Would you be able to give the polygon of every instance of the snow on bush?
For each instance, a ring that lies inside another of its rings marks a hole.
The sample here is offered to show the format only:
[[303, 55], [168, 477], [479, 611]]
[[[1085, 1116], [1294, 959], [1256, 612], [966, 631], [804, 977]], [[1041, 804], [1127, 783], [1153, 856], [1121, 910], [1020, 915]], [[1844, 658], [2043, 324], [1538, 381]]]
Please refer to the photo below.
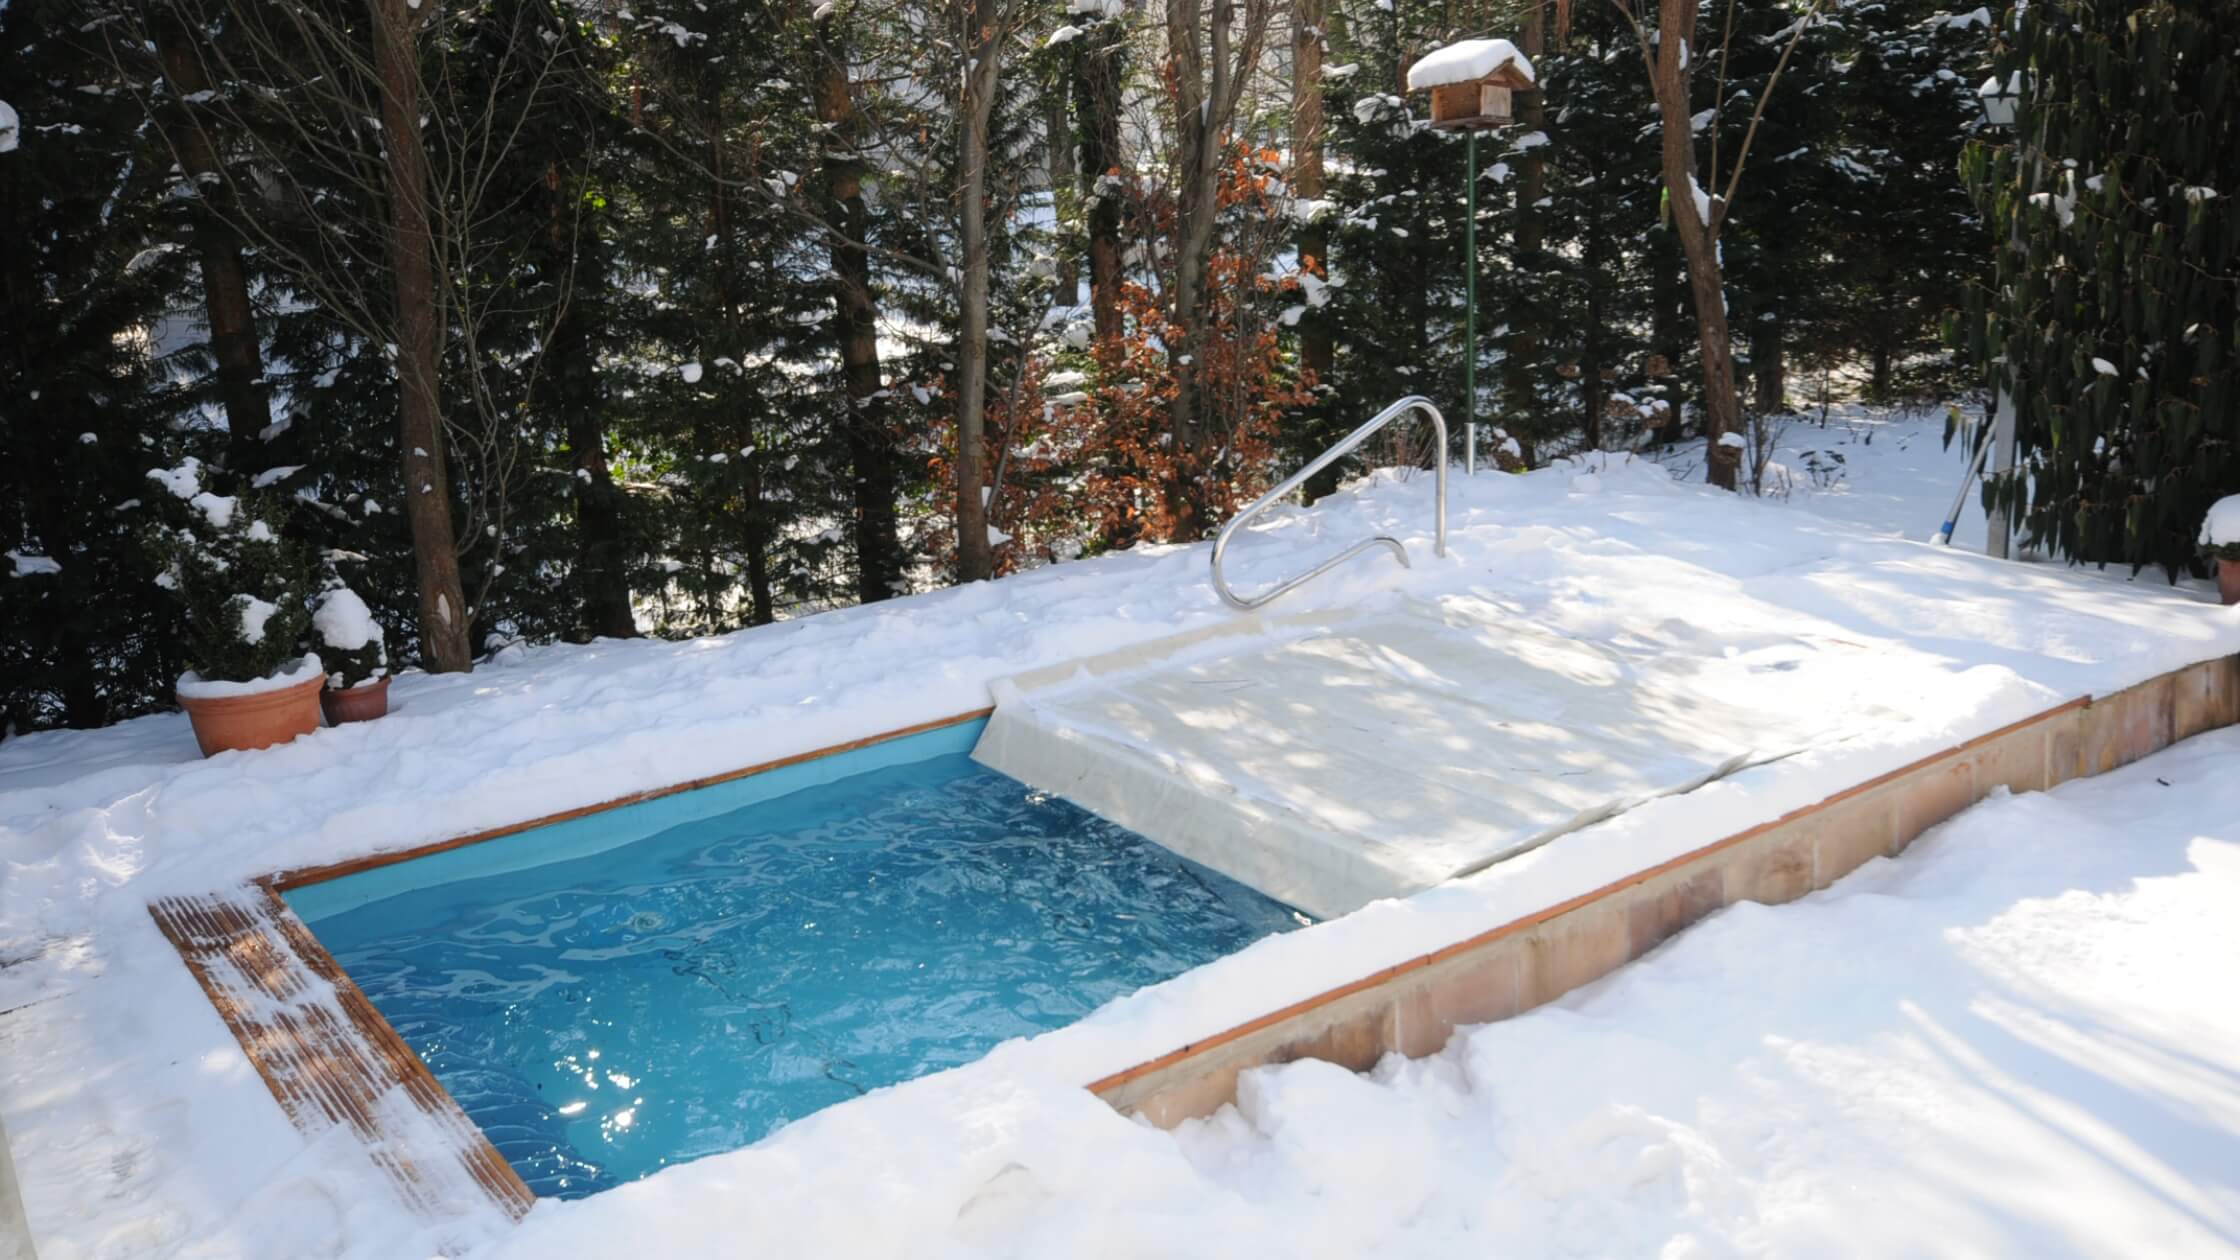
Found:
[[2204, 518], [2198, 537], [2198, 543], [2204, 555], [2221, 560], [2240, 561], [2240, 494], [2223, 497], [2213, 504]]
[[160, 571], [156, 583], [179, 598], [186, 614], [190, 672], [181, 683], [242, 684], [271, 679], [297, 663], [300, 642], [311, 620], [312, 567], [305, 549], [282, 534], [278, 502], [258, 494], [226, 495], [204, 488], [205, 467], [190, 457], [174, 468], [152, 470], [148, 475], [170, 493], [155, 502], [160, 521], [144, 537]]
[[11, 565], [12, 576], [20, 578], [31, 576], [49, 576], [61, 573], [61, 565], [50, 557], [40, 554], [9, 550], [5, 554]]
[[330, 685], [339, 689], [358, 686], [381, 679], [388, 671], [383, 631], [362, 599], [346, 586], [336, 585], [321, 596], [311, 622], [327, 666]]

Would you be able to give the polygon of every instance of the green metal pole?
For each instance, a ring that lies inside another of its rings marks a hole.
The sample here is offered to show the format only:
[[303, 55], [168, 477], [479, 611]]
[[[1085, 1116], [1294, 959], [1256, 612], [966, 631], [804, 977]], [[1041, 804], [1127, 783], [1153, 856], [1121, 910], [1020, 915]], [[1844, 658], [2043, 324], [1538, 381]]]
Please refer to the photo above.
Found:
[[1476, 251], [1477, 163], [1477, 131], [1474, 127], [1466, 133], [1466, 189], [1465, 268], [1466, 303], [1464, 363], [1465, 424], [1474, 425], [1477, 418], [1477, 395], [1475, 385], [1475, 369], [1478, 352], [1476, 337], [1478, 255]]

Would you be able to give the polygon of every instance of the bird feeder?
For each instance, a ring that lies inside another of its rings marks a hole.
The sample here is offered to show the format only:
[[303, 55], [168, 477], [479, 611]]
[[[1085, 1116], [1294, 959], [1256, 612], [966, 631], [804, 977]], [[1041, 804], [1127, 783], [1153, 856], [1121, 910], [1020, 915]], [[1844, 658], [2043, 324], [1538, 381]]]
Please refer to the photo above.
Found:
[[1531, 62], [1509, 41], [1502, 39], [1472, 39], [1442, 47], [1415, 62], [1408, 71], [1405, 84], [1410, 92], [1429, 90], [1432, 94], [1432, 128], [1465, 133], [1465, 326], [1463, 366], [1467, 450], [1474, 451], [1478, 400], [1476, 384], [1477, 343], [1477, 132], [1513, 122], [1513, 92], [1534, 87], [1537, 80]]
[[1509, 41], [1502, 39], [1473, 39], [1442, 47], [1419, 60], [1408, 70], [1407, 85], [1410, 91], [1431, 91], [1431, 127], [1443, 130], [1477, 130], [1507, 125], [1514, 120], [1513, 93], [1535, 87], [1535, 72], [1529, 60]]

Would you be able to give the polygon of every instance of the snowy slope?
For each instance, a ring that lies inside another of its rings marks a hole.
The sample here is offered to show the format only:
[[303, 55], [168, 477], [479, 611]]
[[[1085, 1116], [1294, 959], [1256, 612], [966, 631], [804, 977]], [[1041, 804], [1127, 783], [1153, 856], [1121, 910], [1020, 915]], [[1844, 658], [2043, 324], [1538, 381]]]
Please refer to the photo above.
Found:
[[[694, 643], [598, 643], [518, 651], [465, 677], [399, 676], [384, 721], [320, 732], [285, 748], [198, 761], [184, 719], [172, 715], [0, 744], [0, 1106], [44, 1260], [92, 1255], [392, 1257], [494, 1245], [506, 1232], [494, 1218], [422, 1239], [343, 1136], [308, 1142], [292, 1130], [143, 909], [156, 894], [204, 890], [274, 869], [395, 849], [820, 747], [986, 705], [988, 680], [1223, 620], [1200, 547], [1149, 549]], [[2189, 662], [2240, 649], [2240, 619], [2202, 591], [1925, 547], [1960, 464], [1949, 452], [1876, 480], [1899, 428], [1933, 446], [1934, 420], [1894, 423], [1848, 469], [1848, 493], [1793, 494], [1787, 503], [1733, 499], [1630, 460], [1457, 482], [1449, 558], [1430, 556], [1427, 483], [1381, 476], [1310, 511], [1281, 514], [1237, 543], [1230, 575], [1241, 588], [1274, 579], [1373, 530], [1407, 540], [1417, 568], [1362, 561], [1307, 588], [1292, 605], [1375, 608], [1401, 598], [1482, 600], [1543, 631], [1772, 667], [1795, 646], [1840, 642], [1861, 657], [1844, 690], [1797, 693], [1804, 706], [1887, 683], [1914, 719], [1636, 811], [1481, 876], [1278, 939], [1111, 1005], [1081, 1024], [803, 1121], [753, 1149], [697, 1163], [577, 1205], [540, 1205], [516, 1255], [610, 1255], [720, 1227], [724, 1238], [802, 1231], [804, 1254], [877, 1254], [976, 1203], [995, 1220], [1033, 1185], [1003, 1171], [1019, 1141], [1066, 1149], [1083, 1133], [1172, 1155], [1171, 1139], [1124, 1127], [1077, 1085], [1298, 998], [1548, 905], [2079, 693], [2112, 691]], [[1074, 1172], [1091, 1177], [1102, 1159], [1084, 1150]], [[1032, 1178], [1067, 1177], [1066, 1154]]]

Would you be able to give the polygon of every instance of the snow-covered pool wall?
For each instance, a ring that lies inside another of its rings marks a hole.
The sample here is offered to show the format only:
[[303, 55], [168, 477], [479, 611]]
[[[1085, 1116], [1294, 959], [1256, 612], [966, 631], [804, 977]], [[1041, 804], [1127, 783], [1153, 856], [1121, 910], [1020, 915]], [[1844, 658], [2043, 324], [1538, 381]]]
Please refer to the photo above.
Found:
[[2240, 722], [2240, 656], [2189, 665], [2108, 697], [2081, 697], [1835, 794], [1814, 804], [1445, 948], [1373, 973], [1097, 1081], [1089, 1087], [1112, 1105], [1164, 1127], [1211, 1114], [1234, 1099], [1240, 1071], [1310, 1057], [1365, 1072], [1390, 1052], [1413, 1058], [1437, 1053], [1457, 1028], [1499, 1020], [1537, 1007], [1622, 966], [1708, 914], [1738, 901], [1778, 904], [1826, 887], [1875, 857], [1895, 855], [1925, 831], [1999, 789], [2034, 791], [2124, 766], [2191, 736]]

